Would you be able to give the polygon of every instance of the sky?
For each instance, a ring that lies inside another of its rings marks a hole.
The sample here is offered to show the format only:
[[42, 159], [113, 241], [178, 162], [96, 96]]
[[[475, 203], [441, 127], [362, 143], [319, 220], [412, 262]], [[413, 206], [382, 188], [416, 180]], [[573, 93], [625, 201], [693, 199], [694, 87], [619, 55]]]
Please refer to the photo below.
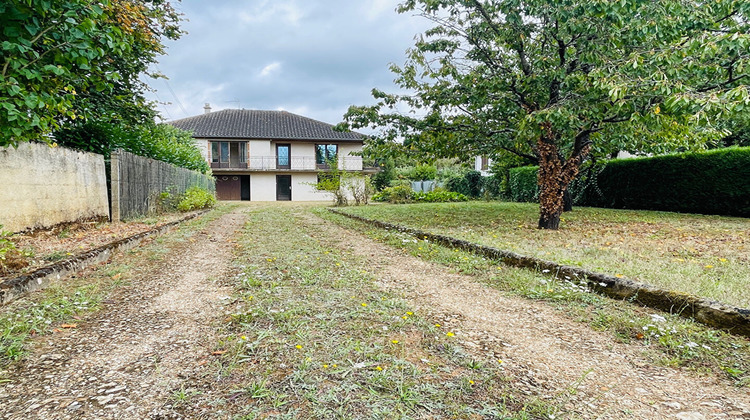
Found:
[[414, 44], [414, 37], [429, 27], [429, 21], [412, 13], [398, 14], [395, 9], [400, 0], [184, 0], [172, 3], [184, 16], [183, 29], [187, 31], [179, 40], [166, 42], [167, 53], [154, 68], [167, 76], [170, 80], [151, 80], [147, 83], [155, 90], [149, 98], [166, 103], [156, 107], [167, 121], [203, 114], [204, 103], [209, 103], [213, 111], [230, 108], [270, 110], [284, 110], [332, 124], [340, 123], [349, 105], [367, 105], [375, 103], [369, 91], [376, 87], [387, 92], [397, 92], [389, 67], [390, 63], [400, 65], [405, 62], [406, 50]]

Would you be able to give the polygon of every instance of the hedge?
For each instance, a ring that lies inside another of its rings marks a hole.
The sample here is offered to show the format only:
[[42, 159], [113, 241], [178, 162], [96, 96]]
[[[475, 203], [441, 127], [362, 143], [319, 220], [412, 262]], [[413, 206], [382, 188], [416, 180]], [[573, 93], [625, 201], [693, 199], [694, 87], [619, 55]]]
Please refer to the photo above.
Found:
[[[704, 152], [695, 152], [644, 158], [620, 159], [608, 161], [584, 171], [571, 187], [571, 192], [577, 205], [614, 208], [655, 210], [750, 217], [750, 147], [720, 149]], [[511, 170], [510, 175], [511, 198], [515, 201], [535, 201], [538, 196], [536, 180], [537, 167], [524, 167]]]

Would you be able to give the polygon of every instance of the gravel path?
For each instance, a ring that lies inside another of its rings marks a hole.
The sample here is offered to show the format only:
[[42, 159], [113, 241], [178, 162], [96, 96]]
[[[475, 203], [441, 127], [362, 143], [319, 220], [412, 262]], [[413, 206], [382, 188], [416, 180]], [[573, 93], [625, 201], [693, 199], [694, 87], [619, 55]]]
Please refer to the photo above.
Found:
[[750, 419], [750, 391], [733, 387], [712, 377], [702, 377], [688, 371], [654, 366], [642, 356], [638, 347], [615, 342], [610, 335], [593, 331], [587, 326], [569, 319], [544, 303], [505, 295], [498, 291], [478, 283], [472, 277], [449, 273], [443, 266], [427, 262], [343, 228], [316, 220], [310, 222], [325, 229], [328, 238], [337, 238], [338, 247], [365, 258], [370, 269], [380, 280], [382, 287], [404, 293], [415, 305], [442, 318], [442, 325], [450, 328], [469, 350], [480, 356], [502, 359], [507, 369], [515, 378], [518, 386], [530, 394], [553, 397], [573, 390], [564, 406], [574, 418], [620, 418], [697, 420], [702, 419]]
[[128, 287], [122, 287], [106, 302], [102, 310], [81, 321], [77, 327], [37, 340], [34, 352], [23, 362], [14, 365], [7, 376], [14, 379], [0, 388], [0, 419], [146, 419], [175, 418], [179, 417], [171, 408], [173, 392], [180, 391], [185, 378], [197, 374], [210, 355], [218, 319], [222, 317], [221, 301], [232, 292], [215, 281], [231, 274], [232, 246], [231, 239], [235, 231], [241, 227], [245, 218], [239, 209], [216, 220], [168, 253], [162, 262], [152, 263], [146, 260], [138, 268]]
[[[0, 419], [156, 419], [181, 418], [175, 409], [175, 392], [190, 393], [189, 383], [219, 380], [208, 376], [212, 350], [217, 340], [217, 327], [224, 313], [222, 303], [232, 291], [218, 282], [232, 276], [232, 238], [244, 223], [244, 206], [216, 220], [169, 252], [162, 262], [143, 261], [126, 287], [121, 287], [105, 304], [102, 310], [79, 322], [79, 327], [37, 339], [33, 353], [23, 362], [14, 364], [7, 376], [13, 381], [0, 385]], [[456, 337], [471, 353], [504, 361], [505, 370], [523, 392], [563, 402], [570, 418], [709, 419], [750, 419], [750, 396], [747, 389], [736, 389], [714, 377], [704, 377], [678, 369], [656, 367], [642, 356], [638, 347], [616, 343], [607, 333], [597, 333], [583, 324], [571, 320], [544, 303], [509, 296], [476, 282], [472, 277], [449, 273], [444, 267], [417, 258], [329, 222], [301, 209], [302, 223], [315, 228], [322, 240], [360, 257], [385, 289], [397, 291], [456, 333]], [[230, 413], [191, 412], [191, 417], [225, 417]], [[202, 398], [219, 398], [223, 396], [203, 394]]]

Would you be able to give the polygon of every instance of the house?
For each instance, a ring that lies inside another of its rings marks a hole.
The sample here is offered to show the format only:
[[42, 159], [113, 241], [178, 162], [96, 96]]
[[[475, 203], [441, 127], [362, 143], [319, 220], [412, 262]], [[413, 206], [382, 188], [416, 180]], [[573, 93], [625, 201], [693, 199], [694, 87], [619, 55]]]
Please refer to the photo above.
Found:
[[333, 158], [341, 170], [362, 172], [362, 157], [354, 154], [362, 150], [363, 136], [357, 133], [335, 131], [332, 125], [284, 111], [229, 109], [212, 112], [208, 103], [204, 114], [170, 122], [174, 126], [191, 132], [204, 157], [208, 161], [217, 180], [217, 198], [221, 200], [280, 201], [313, 201], [328, 200], [331, 196], [314, 188], [320, 172], [330, 169], [328, 165]]

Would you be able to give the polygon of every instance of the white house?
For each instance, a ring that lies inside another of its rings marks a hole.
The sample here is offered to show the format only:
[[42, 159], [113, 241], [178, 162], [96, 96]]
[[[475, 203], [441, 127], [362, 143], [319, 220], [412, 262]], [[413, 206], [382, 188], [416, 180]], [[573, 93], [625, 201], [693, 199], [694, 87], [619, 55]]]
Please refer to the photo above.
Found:
[[491, 176], [492, 173], [490, 168], [492, 164], [492, 159], [485, 155], [475, 156], [474, 169], [480, 172], [482, 176]]
[[312, 201], [327, 200], [331, 197], [326, 193], [316, 191], [312, 184], [316, 183], [321, 172], [326, 170], [331, 159], [336, 159], [339, 169], [359, 172], [363, 171], [362, 158], [353, 154], [362, 150], [363, 137], [360, 133], [335, 131], [332, 125], [284, 111], [229, 109], [210, 113], [210, 106], [206, 103], [205, 114], [169, 122], [174, 126], [191, 132], [204, 157], [208, 161], [217, 180], [217, 199], [224, 200], [280, 201]]

